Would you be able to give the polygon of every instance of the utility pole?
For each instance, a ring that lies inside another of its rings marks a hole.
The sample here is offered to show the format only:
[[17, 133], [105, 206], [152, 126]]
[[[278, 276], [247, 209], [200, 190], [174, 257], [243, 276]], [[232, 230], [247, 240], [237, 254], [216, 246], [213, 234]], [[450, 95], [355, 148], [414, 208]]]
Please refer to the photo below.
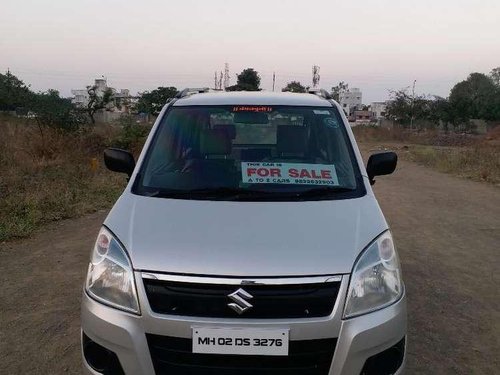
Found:
[[275, 90], [276, 76], [276, 74], [277, 73], [273, 72], [273, 93]]
[[412, 94], [411, 112], [410, 130], [413, 130], [414, 114], [414, 109], [415, 93], [415, 89], [416, 81], [415, 79], [413, 83]]
[[312, 69], [313, 76], [312, 80], [313, 86], [313, 88], [315, 88], [319, 85], [320, 79], [320, 74], [319, 76], [320, 68], [320, 67], [316, 65], [314, 65]]
[[11, 76], [10, 69], [8, 66], [6, 74], [6, 82], [7, 96], [10, 96], [11, 88]]

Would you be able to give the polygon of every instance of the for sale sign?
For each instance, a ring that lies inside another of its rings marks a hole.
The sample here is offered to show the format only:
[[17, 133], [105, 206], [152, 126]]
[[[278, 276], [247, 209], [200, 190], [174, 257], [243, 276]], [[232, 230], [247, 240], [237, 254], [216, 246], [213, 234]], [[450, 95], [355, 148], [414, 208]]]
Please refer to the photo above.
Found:
[[242, 162], [242, 182], [254, 184], [289, 184], [312, 185], [339, 186], [336, 170], [334, 165], [296, 163], [276, 163], [254, 162]]

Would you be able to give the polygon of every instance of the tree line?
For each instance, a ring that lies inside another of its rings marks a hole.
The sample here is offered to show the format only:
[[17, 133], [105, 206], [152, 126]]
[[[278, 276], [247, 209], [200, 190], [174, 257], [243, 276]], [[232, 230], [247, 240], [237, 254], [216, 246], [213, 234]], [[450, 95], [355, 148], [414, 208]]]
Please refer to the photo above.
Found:
[[[492, 70], [489, 75], [481, 73], [471, 73], [467, 79], [456, 84], [451, 90], [450, 95], [446, 98], [433, 95], [415, 95], [407, 88], [396, 90], [390, 90], [390, 99], [387, 103], [386, 117], [403, 127], [415, 126], [416, 128], [442, 126], [446, 131], [450, 127], [467, 130], [470, 126], [470, 119], [480, 119], [488, 122], [495, 123], [500, 121], [500, 67]], [[331, 88], [330, 92], [333, 99], [339, 101], [341, 95], [349, 90], [349, 85], [342, 80], [335, 86]], [[309, 87], [303, 85], [298, 81], [292, 81], [282, 90], [288, 92], [303, 93], [308, 91]]]
[[[418, 127], [440, 124], [447, 130], [449, 125], [456, 128], [461, 126], [466, 128], [471, 119], [481, 119], [491, 122], [500, 122], [500, 67], [491, 70], [491, 74], [473, 73], [465, 80], [456, 84], [447, 98], [428, 95], [413, 95], [408, 88], [390, 91], [390, 99], [387, 104], [386, 117], [404, 127], [408, 127], [414, 124]], [[61, 97], [57, 90], [50, 89], [45, 92], [34, 93], [28, 85], [8, 71], [6, 74], [0, 74], [0, 111], [15, 111], [21, 109], [27, 115], [32, 115], [40, 124], [69, 130], [76, 129], [87, 123], [95, 123], [95, 113], [108, 108], [113, 99], [113, 92], [109, 89], [99, 94], [96, 86], [87, 86], [89, 101], [86, 108], [76, 108], [69, 99]], [[178, 94], [178, 88], [169, 86], [141, 93], [133, 110], [138, 113], [158, 115], [164, 105]], [[255, 69], [247, 68], [237, 75], [237, 84], [227, 87], [225, 91], [260, 91], [261, 77]], [[295, 80], [288, 83], [282, 91], [300, 93], [307, 92], [310, 88]], [[336, 101], [341, 95], [349, 90], [348, 84], [342, 81], [329, 90]]]
[[0, 74], [0, 111], [14, 111], [19, 114], [36, 119], [37, 123], [44, 126], [59, 128], [70, 131], [78, 129], [83, 125], [89, 122], [95, 123], [94, 115], [98, 110], [103, 109], [110, 103], [112, 96], [111, 90], [107, 90], [100, 96], [96, 91], [96, 86], [88, 86], [89, 102], [86, 108], [78, 108], [73, 105], [70, 99], [61, 97], [59, 91], [52, 89], [42, 92], [33, 92], [30, 86], [26, 84], [20, 79], [8, 71], [4, 74]]
[[465, 80], [458, 83], [451, 89], [450, 94], [447, 98], [429, 95], [413, 95], [408, 88], [390, 92], [391, 99], [387, 106], [386, 117], [394, 121], [403, 127], [409, 127], [413, 125], [417, 128], [430, 127], [440, 124], [447, 131], [451, 125], [454, 129], [467, 130], [471, 127], [471, 119], [479, 119], [494, 124], [500, 122], [500, 68], [494, 68], [489, 75], [478, 73], [472, 73]]
[[[0, 74], [0, 111], [15, 111], [19, 114], [35, 118], [40, 125], [62, 128], [68, 130], [78, 129], [83, 125], [90, 123], [95, 124], [95, 115], [98, 111], [108, 109], [114, 98], [111, 88], [99, 93], [96, 86], [88, 86], [87, 91], [89, 100], [85, 108], [78, 108], [73, 105], [70, 99], [61, 97], [59, 91], [52, 89], [36, 93], [32, 91], [30, 86], [8, 71], [4, 74]], [[134, 112], [150, 114], [154, 116], [158, 115], [165, 104], [179, 93], [176, 87], [169, 87], [159, 87], [155, 90], [143, 92], [133, 109]], [[238, 75], [236, 84], [225, 89], [228, 91], [260, 91], [261, 76], [252, 68], [247, 68]]]

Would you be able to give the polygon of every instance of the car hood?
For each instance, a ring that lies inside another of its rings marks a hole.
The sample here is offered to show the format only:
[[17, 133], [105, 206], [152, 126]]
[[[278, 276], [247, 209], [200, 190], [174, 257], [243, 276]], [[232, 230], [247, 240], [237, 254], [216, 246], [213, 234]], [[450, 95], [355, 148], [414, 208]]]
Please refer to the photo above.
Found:
[[374, 197], [370, 195], [355, 199], [303, 202], [235, 202], [183, 200], [145, 197], [124, 193], [106, 219], [105, 224], [121, 241], [129, 253], [134, 269], [160, 272], [205, 275], [257, 277], [319, 275], [350, 273], [357, 256], [375, 237], [387, 229], [387, 224]]

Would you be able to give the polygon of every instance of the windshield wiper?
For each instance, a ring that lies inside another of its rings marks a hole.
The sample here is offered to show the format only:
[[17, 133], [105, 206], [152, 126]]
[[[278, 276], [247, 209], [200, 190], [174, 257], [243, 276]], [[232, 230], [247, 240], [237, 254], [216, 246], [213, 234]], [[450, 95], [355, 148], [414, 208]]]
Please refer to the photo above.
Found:
[[356, 189], [343, 187], [333, 187], [328, 187], [314, 188], [301, 191], [290, 192], [276, 191], [267, 191], [246, 189], [242, 188], [220, 187], [182, 190], [180, 189], [160, 189], [147, 195], [151, 197], [189, 199], [220, 200], [238, 201], [263, 200], [303, 200], [311, 198], [328, 198], [335, 194], [354, 191]]
[[324, 187], [308, 189], [303, 191], [297, 192], [293, 194], [296, 198], [300, 199], [313, 198], [327, 198], [339, 193], [344, 193], [351, 192], [355, 190], [354, 188], [343, 187], [337, 186], [330, 186], [328, 187]]
[[173, 198], [188, 199], [202, 199], [239, 200], [243, 200], [268, 197], [268, 196], [273, 194], [264, 191], [252, 190], [239, 188], [223, 187], [217, 187], [213, 188], [189, 189], [186, 190], [176, 189], [162, 189], [149, 194], [150, 197]]

